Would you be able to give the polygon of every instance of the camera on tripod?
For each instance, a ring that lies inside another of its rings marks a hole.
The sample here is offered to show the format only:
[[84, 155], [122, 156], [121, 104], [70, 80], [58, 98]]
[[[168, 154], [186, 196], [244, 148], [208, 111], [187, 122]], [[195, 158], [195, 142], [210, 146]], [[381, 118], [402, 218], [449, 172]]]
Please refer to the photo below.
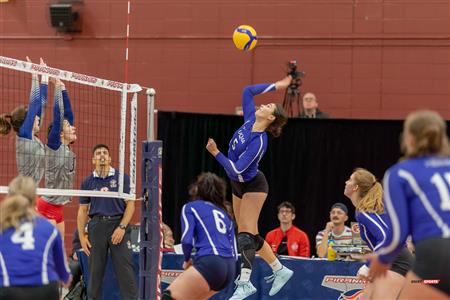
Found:
[[297, 112], [296, 116], [300, 114], [300, 91], [299, 89], [302, 84], [301, 78], [305, 77], [306, 73], [303, 71], [297, 71], [297, 60], [292, 60], [287, 63], [287, 75], [291, 75], [292, 79], [291, 83], [286, 90], [284, 99], [283, 106], [286, 112], [290, 116], [294, 116], [294, 103], [296, 103], [297, 108]]

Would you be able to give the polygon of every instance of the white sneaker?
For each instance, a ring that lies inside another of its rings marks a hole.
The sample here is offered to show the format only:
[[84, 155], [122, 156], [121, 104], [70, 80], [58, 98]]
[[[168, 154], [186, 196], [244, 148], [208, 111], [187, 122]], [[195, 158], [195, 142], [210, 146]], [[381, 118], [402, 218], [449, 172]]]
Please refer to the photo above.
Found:
[[238, 278], [235, 282], [237, 286], [232, 297], [228, 299], [231, 300], [239, 300], [244, 299], [256, 293], [258, 291], [257, 290], [250, 281], [239, 281]]
[[275, 272], [271, 276], [265, 277], [267, 283], [273, 282], [272, 287], [269, 292], [269, 295], [272, 296], [278, 293], [281, 289], [289, 280], [293, 275], [293, 271], [284, 266], [283, 267], [283, 268]]

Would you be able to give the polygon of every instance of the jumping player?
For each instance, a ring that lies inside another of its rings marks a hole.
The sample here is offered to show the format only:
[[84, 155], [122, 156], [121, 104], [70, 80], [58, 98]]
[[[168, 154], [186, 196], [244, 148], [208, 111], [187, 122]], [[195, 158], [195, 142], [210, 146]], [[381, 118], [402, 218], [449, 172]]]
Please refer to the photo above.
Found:
[[[208, 299], [228, 286], [233, 280], [236, 274], [237, 249], [233, 223], [225, 208], [226, 188], [226, 182], [213, 173], [201, 173], [194, 185], [194, 190], [193, 200], [182, 207], [182, 236], [181, 240], [184, 256], [183, 273], [174, 280], [163, 294], [162, 300], [200, 299]], [[197, 252], [193, 260], [190, 255], [194, 246]]]
[[36, 196], [36, 185], [33, 178], [18, 176], [9, 184], [9, 195], [0, 205], [0, 262], [0, 299], [35, 300], [59, 300], [59, 281], [68, 284], [70, 280], [70, 271], [68, 267], [61, 237], [57, 229], [45, 219], [36, 215], [34, 208]]
[[[22, 106], [17, 107], [9, 114], [0, 115], [0, 135], [7, 135], [13, 128], [16, 133], [16, 162], [19, 175], [32, 177], [38, 185], [44, 174], [45, 158], [45, 148], [43, 144], [37, 136], [39, 132], [43, 116], [47, 102], [48, 82], [48, 76], [42, 76], [40, 86], [39, 83], [39, 78], [37, 74], [32, 74], [32, 79], [29, 103], [28, 107]], [[41, 57], [40, 65], [47, 66]], [[27, 61], [31, 62], [28, 56]]]
[[[402, 149], [405, 155], [403, 160], [390, 168], [386, 173], [384, 179], [384, 200], [392, 230], [387, 231], [386, 241], [376, 252], [372, 259], [369, 276], [375, 279], [385, 274], [390, 265], [404, 245], [408, 235], [411, 235], [415, 248], [416, 259], [412, 272], [408, 273], [406, 283], [398, 299], [427, 299], [438, 298], [447, 299], [450, 295], [450, 149], [445, 122], [437, 113], [430, 111], [417, 111], [409, 115], [404, 123], [402, 142]], [[422, 284], [423, 280], [432, 280], [432, 285]]]
[[267, 130], [276, 138], [280, 135], [283, 127], [288, 120], [281, 105], [273, 103], [262, 105], [256, 110], [254, 103], [254, 96], [268, 92], [287, 88], [292, 83], [292, 76], [289, 75], [283, 79], [272, 84], [258, 84], [244, 88], [242, 103], [244, 116], [244, 123], [234, 134], [229, 144], [228, 157], [219, 151], [213, 139], [209, 139], [206, 148], [224, 168], [231, 181], [233, 197], [233, 208], [238, 227], [238, 245], [242, 258], [242, 267], [240, 276], [237, 282], [237, 287], [231, 300], [243, 299], [253, 294], [257, 291], [250, 281], [252, 266], [256, 252], [270, 265], [274, 274], [268, 278], [268, 282], [273, 282], [269, 295], [273, 296], [281, 289], [292, 276], [294, 272], [281, 264], [274, 254], [271, 248], [259, 234], [258, 227], [258, 219], [263, 205], [268, 194], [268, 183], [263, 173], [258, 170], [259, 163], [267, 148]]
[[[45, 150], [46, 157], [45, 164], [45, 187], [53, 189], [72, 189], [75, 175], [75, 154], [69, 147], [77, 138], [74, 125], [74, 118], [68, 93], [63, 82], [55, 78], [55, 92], [53, 114], [53, 121], [49, 128], [48, 141]], [[65, 231], [63, 212], [64, 205], [70, 202], [70, 196], [45, 196], [37, 200], [37, 210], [52, 223], [56, 225], [62, 236], [64, 237]]]
[[[373, 252], [381, 247], [386, 237], [386, 233], [389, 229], [387, 223], [387, 217], [384, 212], [383, 199], [383, 190], [381, 185], [372, 173], [362, 168], [357, 168], [346, 182], [344, 194], [351, 200], [356, 209], [356, 219], [359, 223], [360, 230], [362, 238]], [[364, 299], [396, 299], [405, 281], [405, 276], [412, 268], [414, 258], [408, 249], [405, 244], [393, 262], [385, 278], [378, 278], [372, 283], [369, 282], [364, 289]], [[367, 279], [369, 267], [366, 263], [359, 270], [357, 276]]]

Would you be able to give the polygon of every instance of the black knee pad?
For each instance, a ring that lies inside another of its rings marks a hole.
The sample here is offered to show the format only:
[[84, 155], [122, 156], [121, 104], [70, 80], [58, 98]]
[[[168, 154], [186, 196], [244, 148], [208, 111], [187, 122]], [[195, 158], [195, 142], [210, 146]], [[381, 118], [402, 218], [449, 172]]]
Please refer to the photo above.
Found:
[[258, 235], [254, 235], [255, 245], [255, 250], [258, 251], [263, 247], [265, 241], [263, 237], [260, 236], [260, 234], [256, 234]]
[[242, 232], [238, 234], [238, 251], [241, 252], [247, 250], [255, 249], [255, 239], [253, 234], [246, 232]]
[[166, 288], [162, 294], [161, 300], [177, 300], [171, 296], [171, 294], [170, 290], [167, 290]]

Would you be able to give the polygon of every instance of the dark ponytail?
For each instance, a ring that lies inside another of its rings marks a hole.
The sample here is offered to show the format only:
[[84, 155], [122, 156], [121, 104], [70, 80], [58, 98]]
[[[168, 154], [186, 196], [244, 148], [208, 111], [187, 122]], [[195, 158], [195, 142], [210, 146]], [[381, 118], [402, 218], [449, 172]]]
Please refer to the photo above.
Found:
[[286, 114], [282, 106], [282, 105], [277, 103], [274, 111], [273, 114], [275, 118], [272, 122], [267, 128], [266, 130], [271, 133], [274, 137], [278, 137], [281, 135], [283, 126], [286, 124], [288, 119]]

